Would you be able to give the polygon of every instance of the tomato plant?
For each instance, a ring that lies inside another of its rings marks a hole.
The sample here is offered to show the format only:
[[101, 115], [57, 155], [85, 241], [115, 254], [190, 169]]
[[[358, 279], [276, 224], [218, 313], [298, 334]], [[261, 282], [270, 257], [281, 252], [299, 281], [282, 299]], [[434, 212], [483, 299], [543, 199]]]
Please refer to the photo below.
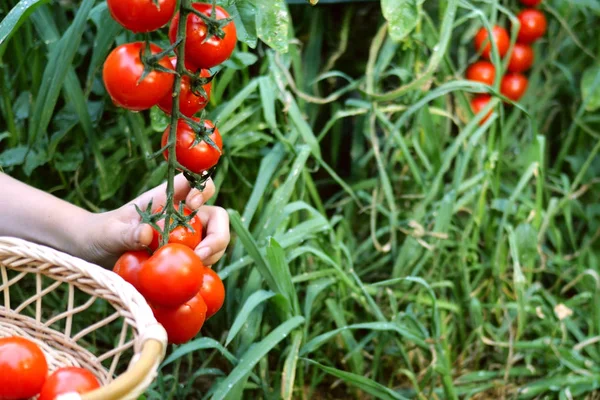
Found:
[[122, 277], [126, 281], [133, 285], [137, 289], [139, 290], [139, 272], [144, 262], [150, 258], [150, 255], [147, 251], [144, 250], [140, 251], [129, 251], [123, 254], [117, 261], [114, 266], [113, 271]]
[[503, 78], [501, 84], [501, 93], [505, 96], [514, 101], [518, 101], [525, 93], [527, 89], [528, 83], [528, 79], [523, 75], [519, 73], [507, 73]]
[[523, 72], [531, 68], [533, 64], [534, 58], [534, 54], [533, 49], [529, 45], [521, 43], [516, 43], [515, 45], [507, 66], [507, 70], [510, 72]]
[[46, 381], [37, 400], [55, 400], [60, 394], [73, 393], [83, 394], [101, 387], [97, 378], [89, 371], [85, 369], [76, 367], [64, 367], [56, 370]]
[[204, 267], [202, 271], [202, 276], [203, 280], [200, 292], [206, 304], [207, 308], [206, 318], [209, 318], [218, 312], [224, 303], [225, 293], [225, 289], [222, 281], [218, 274], [210, 268]]
[[519, 42], [528, 44], [533, 42], [540, 38], [546, 33], [547, 23], [544, 13], [536, 9], [527, 9], [518, 14], [518, 18], [520, 22], [520, 27], [517, 38]]
[[[187, 122], [180, 119], [178, 122], [176, 146], [176, 157], [178, 161], [182, 166], [195, 173], [199, 173], [208, 170], [216, 165], [220, 159], [222, 147], [222, 139], [218, 130], [210, 120], [204, 120], [204, 127], [209, 130], [213, 130], [209, 137], [218, 146], [218, 150], [203, 140], [195, 144], [197, 135]], [[161, 145], [165, 147], [169, 138], [169, 134], [170, 128], [167, 128], [163, 135]], [[194, 117], [194, 121], [201, 123], [200, 119]], [[168, 161], [168, 154], [165, 150], [164, 156]]]
[[156, 251], [143, 265], [139, 274], [139, 290], [149, 302], [156, 306], [171, 307], [176, 307], [186, 302], [199, 292], [202, 282], [202, 262], [192, 249], [182, 244], [167, 244]]
[[[202, 233], [203, 227], [200, 218], [196, 215], [187, 223], [194, 229], [192, 230], [184, 226], [176, 226], [170, 233], [168, 243], [178, 243], [186, 246], [192, 249], [195, 249], [202, 239]], [[152, 251], [158, 249], [161, 237], [161, 236], [157, 230], [153, 229], [153, 236], [152, 241], [149, 247]], [[192, 211], [186, 207], [183, 207], [183, 212], [185, 216], [191, 215]], [[162, 228], [164, 227], [164, 219], [156, 223]], [[159, 207], [156, 211], [157, 214], [162, 211], [164, 207]], [[178, 206], [178, 210], [181, 211], [181, 210]]]
[[[187, 76], [183, 76], [181, 82], [181, 91], [179, 97], [180, 112], [184, 115], [190, 117], [206, 107], [210, 99], [210, 95], [212, 84], [209, 82], [201, 86], [206, 94], [205, 96], [200, 93], [198, 88], [193, 87], [193, 81]], [[172, 111], [173, 99], [173, 94], [169, 92], [166, 96], [161, 99], [158, 105], [161, 110], [170, 115]], [[206, 69], [202, 69], [199, 77], [208, 78], [211, 76], [210, 72]], [[176, 65], [176, 58], [172, 56], [171, 61], [174, 68]]]
[[[174, 81], [174, 75], [154, 69], [141, 80], [145, 67], [140, 56], [145, 46], [142, 42], [122, 44], [111, 52], [105, 62], [103, 70], [103, 78], [106, 89], [115, 104], [133, 111], [139, 111], [148, 109], [155, 105], [170, 92]], [[172, 69], [171, 62], [165, 57], [158, 62], [163, 68]], [[157, 45], [150, 45], [151, 53], [155, 55], [162, 51]]]
[[[491, 57], [491, 43], [487, 29], [483, 26], [477, 33], [474, 40], [475, 47], [477, 51], [482, 53], [483, 57], [490, 59]], [[506, 30], [499, 26], [494, 26], [492, 29], [493, 42], [496, 43], [500, 57], [504, 56], [508, 50], [510, 45], [510, 38]]]
[[8, 337], [0, 339], [0, 399], [9, 400], [26, 399], [34, 396], [39, 393], [46, 380], [48, 369], [47, 361], [42, 351], [36, 344], [29, 340], [21, 337]]
[[[221, 27], [223, 34], [222, 38], [213, 33], [207, 38], [211, 30], [204, 20], [194, 14], [190, 14], [187, 18], [186, 34], [187, 38], [185, 49], [185, 57], [188, 62], [198, 68], [203, 68], [208, 69], [220, 64], [228, 59], [231, 55], [235, 47], [237, 39], [236, 29], [234, 23], [230, 22]], [[175, 43], [180, 16], [176, 14], [171, 23], [169, 33], [171, 43]], [[207, 16], [212, 16], [212, 5], [204, 3], [194, 3], [193, 8], [199, 12]], [[229, 14], [222, 7], [216, 6], [216, 19], [221, 20], [229, 18]]]
[[176, 308], [168, 308], [152, 306], [155, 318], [164, 327], [167, 332], [169, 343], [176, 344], [182, 344], [194, 338], [200, 331], [207, 317], [207, 306], [200, 291], [190, 300]]
[[493, 85], [495, 78], [495, 73], [496, 73], [494, 65], [488, 61], [481, 60], [474, 63], [467, 68], [466, 75], [467, 79], [484, 83], [488, 85]]
[[116, 21], [126, 28], [136, 33], [142, 33], [154, 31], [166, 25], [171, 19], [174, 14], [177, 0], [107, 0], [107, 5], [111, 15]]
[[[486, 94], [481, 94], [474, 97], [471, 101], [471, 107], [474, 114], [477, 114], [483, 110], [491, 100], [491, 96]], [[482, 124], [493, 114], [491, 109], [488, 114], [479, 122]]]

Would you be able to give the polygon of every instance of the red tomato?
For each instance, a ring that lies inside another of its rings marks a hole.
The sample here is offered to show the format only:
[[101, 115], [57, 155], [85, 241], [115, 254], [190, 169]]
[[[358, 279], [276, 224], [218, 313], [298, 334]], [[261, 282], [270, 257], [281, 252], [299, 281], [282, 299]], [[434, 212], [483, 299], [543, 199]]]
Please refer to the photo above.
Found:
[[[203, 141], [192, 147], [196, 137], [196, 133], [191, 128], [185, 121], [180, 119], [178, 123], [176, 149], [176, 156], [179, 163], [191, 171], [198, 174], [211, 168], [218, 163], [221, 153], [209, 144]], [[218, 129], [215, 128], [213, 133], [210, 136], [211, 140], [222, 150], [222, 139]], [[165, 147], [168, 141], [169, 133], [170, 128], [167, 128], [163, 135], [161, 145]], [[204, 120], [204, 126], [211, 129], [215, 126], [210, 120]], [[168, 161], [168, 152], [164, 151], [164, 156]], [[194, 117], [194, 121], [200, 122], [200, 119]]]
[[206, 318], [209, 318], [218, 312], [224, 303], [225, 293], [225, 289], [222, 281], [218, 274], [210, 268], [204, 267], [202, 271], [203, 279], [202, 288], [201, 286], [200, 292], [206, 304], [207, 308]]
[[516, 43], [513, 50], [511, 57], [508, 64], [507, 68], [509, 72], [523, 72], [531, 68], [534, 58], [534, 54], [533, 50], [529, 45], [520, 43]]
[[547, 22], [544, 13], [536, 9], [525, 9], [518, 16], [520, 23], [520, 27], [517, 38], [519, 42], [528, 44], [534, 42], [545, 34], [547, 26]]
[[156, 306], [169, 307], [177, 307], [185, 303], [198, 293], [202, 284], [202, 262], [193, 250], [182, 244], [167, 244], [155, 252], [142, 266], [139, 276], [140, 291], [149, 302]]
[[143, 251], [129, 251], [123, 254], [117, 261], [112, 271], [123, 277], [121, 278], [133, 285], [137, 289], [139, 290], [139, 272], [144, 262], [150, 258], [150, 256], [147, 251], [141, 250]]
[[[203, 86], [207, 96], [205, 97], [194, 94], [192, 90], [190, 78], [187, 76], [183, 76], [181, 82], [180, 103], [179, 101], [180, 111], [183, 115], [190, 117], [206, 107], [210, 98], [210, 94], [212, 85], [210, 82]], [[173, 97], [172, 93], [168, 93], [158, 104], [159, 108], [171, 116], [173, 101]], [[200, 75], [202, 77], [207, 78], [211, 76], [210, 72], [206, 69], [202, 69]], [[175, 68], [177, 61], [175, 57], [171, 57], [172, 66]]]
[[[474, 114], [477, 114], [482, 111], [487, 104], [488, 104], [491, 99], [491, 96], [486, 94], [481, 94], [474, 97], [471, 101], [471, 107]], [[491, 115], [492, 114], [492, 110], [490, 110], [488, 114], [480, 121], [480, 125], [484, 123]]]
[[97, 378], [90, 372], [82, 368], [74, 367], [64, 367], [57, 370], [48, 378], [42, 389], [38, 400], [55, 400], [59, 395], [74, 392], [80, 394], [86, 393], [101, 387]]
[[158, 5], [156, 0], [107, 0], [108, 8], [113, 18], [124, 27], [136, 33], [143, 33], [156, 30], [167, 24], [171, 19], [174, 13], [177, 2], [176, 0], [158, 0]]
[[527, 89], [528, 83], [527, 78], [523, 75], [519, 73], [507, 73], [503, 78], [501, 84], [501, 93], [510, 99], [514, 101], [518, 101], [525, 93]]
[[[105, 61], [103, 72], [103, 79], [108, 92], [115, 104], [133, 111], [139, 111], [148, 109], [157, 104], [166, 94], [171, 92], [175, 75], [154, 70], [147, 75], [142, 82], [137, 83], [145, 70], [140, 57], [140, 53], [145, 46], [141, 41], [122, 45], [113, 50]], [[158, 63], [166, 68], [172, 68], [167, 56]], [[161, 49], [155, 45], [151, 45], [152, 54], [160, 53]]]
[[491, 62], [487, 61], [478, 61], [467, 68], [466, 75], [467, 79], [484, 83], [488, 85], [493, 85], [495, 77], [495, 67]]
[[156, 319], [167, 331], [169, 343], [176, 344], [182, 344], [194, 338], [200, 331], [206, 319], [207, 306], [201, 294], [197, 293], [194, 297], [179, 307], [174, 308], [152, 307]]
[[[493, 38], [497, 46], [500, 57], [503, 57], [509, 49], [510, 42], [510, 38], [506, 30], [499, 26], [494, 26], [492, 29]], [[478, 32], [475, 37], [475, 47], [477, 51], [481, 51], [482, 55], [489, 60], [491, 57], [491, 43], [488, 37], [488, 32], [484, 26]]]
[[[209, 40], [205, 42], [207, 34], [207, 27], [204, 21], [196, 15], [190, 13], [187, 18], [185, 56], [186, 60], [198, 68], [211, 68], [222, 63], [230, 57], [235, 47], [237, 39], [235, 24], [231, 22], [221, 28], [225, 34], [223, 40], [213, 35]], [[169, 36], [171, 43], [175, 43], [176, 39], [180, 16], [176, 14], [172, 21], [169, 31]], [[212, 13], [212, 5], [204, 3], [194, 3], [193, 8], [209, 17]], [[229, 15], [222, 7], [218, 6], [216, 8], [217, 20], [229, 18]]]
[[534, 7], [540, 4], [542, 0], [520, 0], [521, 3], [526, 6], [533, 7]]
[[[192, 249], [195, 249], [202, 239], [202, 233], [203, 227], [200, 218], [196, 215], [188, 223], [193, 229], [193, 231], [183, 226], [178, 226], [170, 232], [168, 243], [177, 243], [182, 244]], [[149, 247], [154, 251], [159, 248], [161, 237], [157, 231], [153, 229], [153, 236], [152, 241]], [[187, 217], [193, 212], [185, 206], [184, 213]], [[158, 226], [162, 228], [164, 227], [164, 219], [157, 222]], [[155, 212], [157, 213], [163, 210], [163, 207], [159, 207]]]
[[43, 353], [39, 347], [31, 341], [21, 337], [8, 337], [0, 339], [0, 399], [8, 400], [25, 399], [32, 397], [39, 393], [46, 380], [48, 369], [47, 362]]

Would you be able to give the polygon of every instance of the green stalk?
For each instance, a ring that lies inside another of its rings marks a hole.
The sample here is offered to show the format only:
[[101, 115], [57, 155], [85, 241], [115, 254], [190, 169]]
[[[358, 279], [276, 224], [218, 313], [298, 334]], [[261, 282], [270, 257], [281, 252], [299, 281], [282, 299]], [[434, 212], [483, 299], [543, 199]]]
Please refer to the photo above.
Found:
[[160, 245], [163, 246], [168, 243], [169, 234], [171, 231], [173, 222], [172, 217], [175, 211], [174, 198], [174, 179], [177, 166], [176, 149], [176, 143], [178, 122], [180, 115], [179, 99], [181, 90], [181, 81], [185, 71], [185, 53], [186, 35], [187, 19], [191, 5], [191, 0], [181, 0], [179, 8], [179, 12], [180, 18], [177, 33], [177, 40], [180, 40], [179, 48], [182, 49], [177, 56], [176, 72], [173, 89], [174, 94], [171, 113], [171, 120], [168, 143], [168, 167], [166, 204], [164, 208], [166, 213], [164, 227]]

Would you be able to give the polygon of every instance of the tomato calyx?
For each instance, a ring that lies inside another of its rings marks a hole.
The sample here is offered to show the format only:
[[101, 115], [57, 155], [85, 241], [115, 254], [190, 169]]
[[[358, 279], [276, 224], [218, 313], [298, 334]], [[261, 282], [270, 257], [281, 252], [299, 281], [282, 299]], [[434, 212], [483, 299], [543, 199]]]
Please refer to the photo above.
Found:
[[188, 148], [192, 148], [201, 143], [205, 142], [215, 149], [221, 154], [221, 150], [216, 143], [212, 140], [210, 136], [214, 133], [217, 128], [216, 125], [212, 127], [208, 127], [204, 124], [204, 120], [202, 117], [199, 122], [189, 117], [183, 116], [183, 118], [186, 122], [192, 129], [195, 132], [196, 136], [193, 142]]
[[196, 96], [206, 99], [209, 97], [204, 86], [212, 82], [215, 76], [216, 75], [211, 75], [207, 77], [202, 76], [202, 70], [200, 69], [195, 73], [191, 72], [184, 68], [184, 75], [190, 79], [190, 89], [192, 93]]
[[146, 39], [144, 47], [140, 51], [140, 59], [144, 67], [144, 70], [138, 81], [138, 85], [140, 83], [154, 70], [171, 74], [177, 75], [177, 72], [173, 69], [167, 68], [163, 66], [159, 63], [162, 59], [170, 54], [180, 44], [181, 40], [177, 41], [167, 48], [156, 54], [152, 54], [150, 46], [150, 42]]
[[217, 20], [214, 16], [216, 13], [216, 5], [214, 1], [212, 4], [211, 16], [208, 16], [197, 10], [192, 7], [186, 8], [184, 9], [187, 13], [191, 13], [198, 17], [205, 23], [207, 30], [206, 36], [203, 41], [204, 44], [212, 38], [212, 37], [216, 37], [223, 40], [226, 34], [222, 28], [234, 20], [232, 16], [222, 19]]
[[[140, 216], [142, 224], [147, 224], [157, 231], [161, 237], [169, 237], [168, 233], [178, 227], [184, 227], [195, 233], [195, 229], [191, 225], [191, 221], [196, 217], [198, 210], [194, 210], [187, 216], [184, 211], [185, 207], [183, 202], [179, 202], [179, 207], [173, 207], [170, 213], [167, 212], [167, 209], [163, 208], [157, 211], [153, 211], [153, 205], [151, 199], [148, 205], [143, 211], [139, 206], [135, 205], [137, 211]], [[157, 222], [167, 220], [167, 213], [170, 214], [170, 223], [164, 224], [164, 228], [161, 228]], [[166, 242], [160, 244], [162, 245], [166, 244]]]
[[202, 175], [196, 174], [190, 171], [186, 167], [180, 166], [183, 170], [183, 175], [188, 181], [191, 187], [195, 188], [202, 191], [206, 188], [206, 183], [213, 175], [216, 170], [217, 166], [215, 166], [206, 171], [203, 172]]

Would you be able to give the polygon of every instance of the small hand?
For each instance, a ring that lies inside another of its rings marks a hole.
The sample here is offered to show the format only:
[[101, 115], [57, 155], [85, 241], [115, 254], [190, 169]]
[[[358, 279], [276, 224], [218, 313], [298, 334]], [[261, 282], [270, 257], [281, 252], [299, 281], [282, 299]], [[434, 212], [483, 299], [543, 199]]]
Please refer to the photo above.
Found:
[[[88, 233], [87, 248], [81, 251], [86, 259], [106, 267], [112, 267], [114, 263], [126, 250], [139, 250], [149, 245], [152, 239], [152, 227], [146, 224], [141, 224], [141, 219], [136, 210], [135, 205], [142, 209], [146, 209], [150, 201], [156, 207], [166, 204], [166, 183], [143, 194], [136, 199], [120, 208], [109, 212], [94, 215], [90, 224]], [[202, 192], [196, 189], [191, 189], [188, 182], [183, 175], [177, 175], [175, 181], [174, 200], [176, 204], [183, 200], [190, 209], [197, 210], [206, 234], [195, 250], [206, 266], [214, 265], [224, 254], [230, 239], [229, 220], [227, 212], [221, 207], [203, 205], [215, 194], [215, 187], [212, 180], [207, 181], [206, 187]]]

